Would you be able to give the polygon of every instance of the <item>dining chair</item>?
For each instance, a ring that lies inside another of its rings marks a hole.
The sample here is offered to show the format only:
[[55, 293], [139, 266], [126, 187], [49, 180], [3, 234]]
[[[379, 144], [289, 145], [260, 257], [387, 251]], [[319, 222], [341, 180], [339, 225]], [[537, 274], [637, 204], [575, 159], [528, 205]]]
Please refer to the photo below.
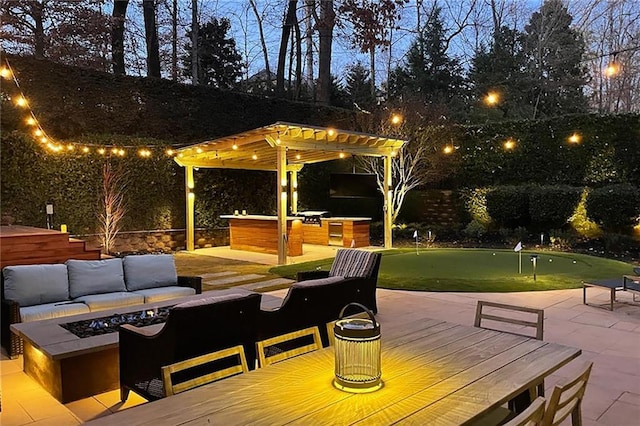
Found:
[[[215, 381], [238, 374], [249, 372], [243, 346], [239, 345], [234, 347], [218, 351], [168, 365], [161, 368], [164, 391], [166, 396], [172, 395]], [[229, 360], [221, 369], [183, 381], [176, 383], [173, 382], [173, 375], [186, 370], [195, 369], [214, 362], [223, 360]]]
[[[483, 326], [481, 320], [500, 322], [518, 325], [535, 329], [535, 335], [530, 337], [534, 337], [538, 340], [543, 340], [543, 335], [544, 329], [543, 325], [544, 315], [544, 310], [520, 306], [497, 303], [485, 301], [478, 301], [476, 310], [475, 321], [475, 327], [488, 328], [496, 330], [496, 328]], [[517, 313], [531, 314], [535, 317], [535, 321], [522, 319], [523, 315]], [[506, 330], [498, 330], [523, 335], [527, 334], [516, 332], [508, 329]], [[490, 313], [485, 313], [485, 308], [492, 308]]]
[[256, 343], [259, 367], [264, 367], [302, 354], [321, 349], [322, 344], [318, 326], [315, 326], [277, 336], [260, 341]]
[[509, 421], [503, 424], [503, 426], [540, 426], [544, 417], [545, 409], [545, 399], [542, 397], [537, 397], [530, 405], [527, 409]]
[[[512, 333], [529, 337], [534, 337], [538, 340], [543, 340], [544, 326], [544, 310], [533, 308], [478, 300], [477, 305], [474, 326], [481, 328], [490, 329]], [[499, 326], [493, 327], [494, 322], [512, 324], [529, 328], [533, 328], [533, 335], [524, 333], [517, 332], [512, 329], [503, 329]], [[529, 401], [538, 396], [544, 396], [544, 381], [543, 381], [530, 389], [529, 390]], [[492, 321], [492, 327], [483, 326], [483, 321]], [[512, 403], [510, 408], [515, 408]], [[491, 310], [487, 313], [486, 308]]]
[[553, 426], [558, 425], [571, 414], [571, 422], [573, 426], [582, 426], [581, 405], [593, 364], [591, 362], [585, 365], [576, 378], [564, 384], [556, 385], [554, 389], [544, 416], [542, 423], [543, 426]]

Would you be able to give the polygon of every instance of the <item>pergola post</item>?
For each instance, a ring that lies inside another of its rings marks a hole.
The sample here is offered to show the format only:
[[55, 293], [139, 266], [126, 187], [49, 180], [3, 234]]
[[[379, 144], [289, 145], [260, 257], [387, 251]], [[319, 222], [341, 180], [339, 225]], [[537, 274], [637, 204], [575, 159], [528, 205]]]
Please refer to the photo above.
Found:
[[392, 188], [392, 158], [389, 154], [384, 157], [384, 180], [383, 184], [384, 198], [384, 204], [383, 208], [384, 216], [384, 247], [388, 249], [392, 247], [392, 195], [393, 197]]
[[194, 241], [195, 237], [194, 220], [194, 203], [195, 199], [194, 188], [194, 183], [193, 166], [185, 166], [185, 178], [186, 212], [186, 251], [194, 251], [195, 247]]
[[286, 148], [282, 146], [276, 146], [277, 158], [277, 192], [278, 200], [277, 213], [278, 251], [278, 264], [282, 265], [286, 264], [287, 250], [287, 191]]
[[290, 176], [290, 180], [291, 202], [291, 210], [294, 215], [298, 212], [298, 186], [297, 171], [292, 169]]

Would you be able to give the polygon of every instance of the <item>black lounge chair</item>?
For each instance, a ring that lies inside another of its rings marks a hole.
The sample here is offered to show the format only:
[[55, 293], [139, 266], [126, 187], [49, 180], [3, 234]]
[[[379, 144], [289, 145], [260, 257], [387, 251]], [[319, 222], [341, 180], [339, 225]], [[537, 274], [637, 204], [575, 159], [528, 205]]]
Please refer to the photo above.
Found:
[[[206, 297], [174, 306], [171, 310], [166, 322], [160, 331], [155, 332], [127, 325], [121, 327], [119, 331], [119, 345], [121, 400], [125, 402], [131, 390], [149, 400], [155, 400], [165, 397], [162, 380], [162, 367], [202, 355], [238, 345], [243, 345], [248, 366], [254, 367], [256, 359], [256, 328], [260, 307], [261, 295], [256, 293], [241, 293]], [[202, 375], [207, 373], [202, 371], [193, 371], [191, 375]], [[225, 366], [217, 365], [210, 367], [218, 369]], [[180, 380], [188, 380], [193, 377], [185, 376]]]
[[260, 310], [259, 339], [262, 340], [309, 327], [318, 326], [324, 347], [329, 343], [326, 324], [337, 319], [342, 308], [351, 302], [357, 302], [377, 313], [376, 292], [377, 278], [381, 257], [380, 253], [351, 249], [339, 249], [330, 271], [315, 271], [298, 273], [298, 282], [291, 286], [280, 307], [270, 310]]

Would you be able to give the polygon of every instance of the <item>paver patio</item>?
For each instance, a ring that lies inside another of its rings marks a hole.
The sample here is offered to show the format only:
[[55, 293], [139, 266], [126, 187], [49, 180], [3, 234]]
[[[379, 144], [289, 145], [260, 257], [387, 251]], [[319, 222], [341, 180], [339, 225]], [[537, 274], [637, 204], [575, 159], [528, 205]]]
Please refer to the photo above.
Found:
[[[548, 396], [554, 384], [573, 374], [574, 370], [589, 360], [595, 361], [583, 406], [584, 425], [608, 425], [613, 426], [636, 425], [640, 416], [640, 304], [633, 304], [631, 294], [620, 293], [613, 312], [593, 306], [582, 305], [582, 289], [539, 292], [493, 294], [469, 293], [424, 293], [379, 289], [378, 294], [382, 334], [386, 323], [391, 323], [401, 318], [408, 320], [418, 312], [428, 312], [430, 317], [468, 325], [473, 323], [476, 301], [481, 299], [545, 309], [545, 340], [581, 348], [584, 354], [545, 381]], [[0, 422], [3, 426], [28, 424], [33, 425], [49, 424], [54, 425], [76, 424], [145, 402], [142, 398], [130, 397], [124, 406], [120, 406], [118, 390], [64, 405], [60, 404], [21, 371], [21, 359], [9, 360], [4, 357], [0, 363], [2, 386], [2, 407]], [[607, 307], [608, 292], [594, 292], [589, 301]], [[279, 290], [270, 294], [283, 297], [287, 290]]]

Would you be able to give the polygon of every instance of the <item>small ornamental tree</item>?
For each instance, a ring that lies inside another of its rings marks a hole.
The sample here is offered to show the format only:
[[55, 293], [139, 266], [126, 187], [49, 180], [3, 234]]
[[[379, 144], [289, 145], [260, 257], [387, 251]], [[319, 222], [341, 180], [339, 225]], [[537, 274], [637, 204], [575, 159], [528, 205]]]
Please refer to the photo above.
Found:
[[120, 169], [113, 169], [110, 163], [106, 163], [102, 168], [103, 182], [98, 214], [98, 231], [104, 252], [110, 254], [113, 249], [115, 243], [115, 239], [121, 227], [121, 222], [127, 211], [124, 196], [126, 185], [126, 173]]

